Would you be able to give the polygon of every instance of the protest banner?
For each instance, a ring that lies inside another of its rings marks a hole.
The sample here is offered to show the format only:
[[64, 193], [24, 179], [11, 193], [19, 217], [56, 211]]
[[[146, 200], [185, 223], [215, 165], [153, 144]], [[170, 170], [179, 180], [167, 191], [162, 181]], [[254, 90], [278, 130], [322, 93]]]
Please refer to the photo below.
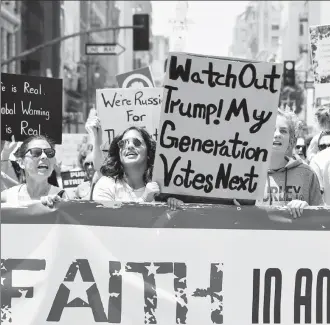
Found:
[[309, 30], [310, 34], [310, 42], [314, 76], [315, 96], [317, 98], [329, 97], [330, 89], [330, 25], [319, 25], [317, 26], [310, 26]]
[[59, 144], [62, 143], [62, 79], [57, 79], [22, 75], [1, 73], [1, 136], [3, 140], [10, 140], [12, 135], [15, 135], [15, 141], [22, 141], [30, 136], [39, 134], [46, 135]]
[[281, 83], [282, 65], [263, 62], [235, 61], [223, 58], [207, 57], [184, 53], [173, 53], [169, 58], [169, 63], [164, 84], [164, 94], [159, 127], [153, 181], [160, 183], [161, 193], [214, 198], [262, 199], [263, 195], [273, 138]]
[[150, 67], [148, 66], [149, 67], [145, 67], [138, 69], [134, 70], [121, 74], [116, 75], [116, 78], [119, 88], [137, 88], [154, 87], [155, 84], [153, 78]]
[[145, 127], [148, 132], [157, 140], [160, 111], [163, 94], [163, 88], [125, 89], [111, 89], [96, 89], [96, 102], [97, 114], [101, 121], [103, 133], [103, 142], [107, 141], [109, 143], [112, 141], [113, 137], [119, 134], [129, 127], [132, 126]]
[[105, 324], [157, 324], [164, 325], [185, 324], [189, 325], [228, 324], [329, 324], [330, 310], [330, 266], [329, 262], [330, 218], [329, 209], [307, 209], [299, 220], [291, 220], [287, 211], [278, 209], [267, 210], [243, 207], [239, 210], [233, 207], [198, 205], [185, 206], [183, 210], [169, 211], [164, 205], [126, 205], [108, 208], [98, 203], [66, 202], [54, 211], [34, 204], [28, 208], [12, 208], [2, 207], [1, 314], [2, 324], [21, 325], [57, 324], [62, 325], [82, 324], [86, 325]]

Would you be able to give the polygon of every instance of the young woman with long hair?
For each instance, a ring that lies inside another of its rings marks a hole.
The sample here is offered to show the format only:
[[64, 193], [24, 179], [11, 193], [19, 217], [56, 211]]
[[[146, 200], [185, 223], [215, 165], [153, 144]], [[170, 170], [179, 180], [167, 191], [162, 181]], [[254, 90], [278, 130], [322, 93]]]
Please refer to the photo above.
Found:
[[113, 139], [109, 149], [108, 156], [100, 169], [102, 176], [95, 185], [91, 199], [99, 201], [105, 200], [129, 202], [152, 202], [155, 195], [159, 193], [159, 187], [157, 183], [152, 181], [152, 174], [155, 155], [156, 143], [145, 129], [133, 126], [124, 131], [123, 133]]

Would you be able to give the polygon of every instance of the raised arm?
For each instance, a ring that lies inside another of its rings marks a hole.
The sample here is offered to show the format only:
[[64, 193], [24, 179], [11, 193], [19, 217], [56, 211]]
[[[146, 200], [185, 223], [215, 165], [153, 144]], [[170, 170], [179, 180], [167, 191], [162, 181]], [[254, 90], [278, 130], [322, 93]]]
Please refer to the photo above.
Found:
[[97, 179], [100, 175], [100, 169], [104, 160], [103, 155], [101, 148], [102, 144], [102, 130], [100, 120], [96, 114], [97, 114], [95, 109], [91, 109], [87, 120], [85, 126], [85, 128], [89, 135], [93, 146], [92, 153], [92, 158], [95, 171], [95, 172], [98, 176]]

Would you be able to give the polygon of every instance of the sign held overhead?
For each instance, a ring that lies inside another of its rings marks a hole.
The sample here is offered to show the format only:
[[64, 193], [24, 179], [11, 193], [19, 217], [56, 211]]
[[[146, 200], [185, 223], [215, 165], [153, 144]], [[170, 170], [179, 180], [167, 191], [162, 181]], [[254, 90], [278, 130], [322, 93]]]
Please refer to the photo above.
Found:
[[151, 71], [150, 66], [149, 66], [134, 70], [121, 74], [116, 75], [116, 78], [119, 88], [137, 88], [154, 87], [155, 84], [152, 75]]
[[185, 53], [171, 53], [168, 59], [168, 65], [164, 82], [164, 96], [162, 101], [153, 178], [160, 186], [162, 194], [190, 196], [198, 197], [259, 200], [263, 197], [276, 118], [280, 90], [282, 65], [265, 62], [253, 62], [234, 59], [210, 57]]
[[23, 141], [29, 137], [35, 135], [46, 135], [58, 144], [62, 144], [62, 98], [63, 84], [61, 79], [49, 78], [14, 74], [2, 73], [1, 76], [1, 136], [2, 140], [10, 141], [12, 136], [15, 135], [15, 141]]
[[117, 43], [86, 43], [85, 47], [85, 51], [86, 55], [119, 55], [123, 53], [126, 49], [121, 45]]

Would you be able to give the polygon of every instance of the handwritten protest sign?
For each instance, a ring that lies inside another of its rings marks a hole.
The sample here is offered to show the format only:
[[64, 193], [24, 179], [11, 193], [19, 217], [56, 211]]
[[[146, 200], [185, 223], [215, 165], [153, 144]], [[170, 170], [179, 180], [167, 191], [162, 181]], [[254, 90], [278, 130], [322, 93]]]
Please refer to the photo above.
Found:
[[79, 324], [88, 325], [104, 324], [135, 325], [153, 324], [168, 325], [184, 324], [189, 325], [290, 324], [328, 324], [330, 312], [329, 252], [330, 228], [329, 209], [305, 210], [302, 218], [291, 220], [288, 211], [247, 208], [191, 206], [170, 213], [165, 206], [138, 205], [108, 208], [95, 202], [63, 202], [58, 210], [38, 210], [36, 204], [25, 208], [10, 209], [2, 206], [1, 227], [1, 324], [20, 325], [44, 325], [48, 324], [69, 325]]
[[163, 94], [163, 88], [122, 89], [98, 89], [96, 92], [96, 99], [97, 113], [101, 121], [103, 132], [104, 130], [104, 140], [111, 142], [112, 138], [131, 126], [145, 127], [148, 132], [157, 140], [160, 110]]
[[169, 59], [169, 68], [166, 73], [164, 92], [159, 129], [153, 180], [160, 184], [162, 193], [218, 198], [261, 199], [263, 194], [273, 138], [281, 81], [282, 65], [267, 63], [257, 63], [234, 61], [226, 59], [199, 56], [182, 53], [173, 53]]
[[22, 141], [30, 136], [39, 134], [46, 135], [57, 143], [62, 143], [62, 80], [58, 79], [21, 75], [2, 73], [1, 78], [1, 135], [3, 140], [9, 140], [14, 133], [16, 141]]
[[319, 26], [312, 26], [309, 28], [310, 34], [310, 38], [311, 52], [313, 64], [314, 77], [315, 91], [316, 98], [329, 97], [330, 89], [330, 25], [321, 25]]

